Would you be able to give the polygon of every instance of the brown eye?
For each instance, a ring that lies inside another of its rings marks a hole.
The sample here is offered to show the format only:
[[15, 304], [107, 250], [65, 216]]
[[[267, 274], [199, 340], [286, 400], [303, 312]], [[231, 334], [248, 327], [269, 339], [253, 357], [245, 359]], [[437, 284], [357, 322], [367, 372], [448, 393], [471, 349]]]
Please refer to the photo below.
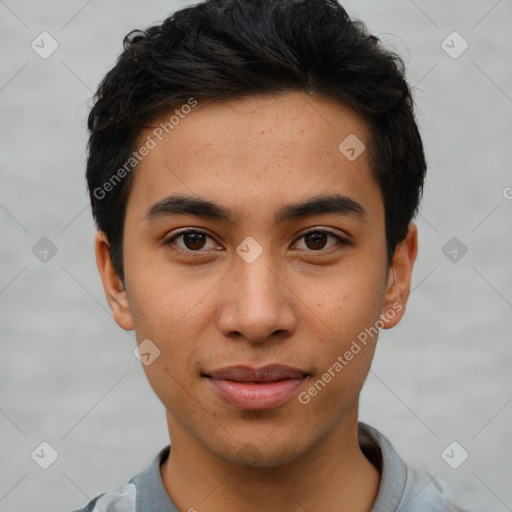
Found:
[[[304, 247], [299, 247], [299, 249], [306, 249], [311, 251], [318, 252], [323, 250], [327, 251], [337, 245], [340, 246], [344, 246], [351, 245], [348, 240], [340, 236], [329, 231], [321, 230], [314, 231], [311, 231], [301, 236], [296, 243], [302, 240], [304, 241]], [[335, 240], [334, 242], [329, 245], [329, 239]]]
[[209, 239], [211, 242], [211, 248], [219, 248], [210, 236], [203, 232], [195, 230], [188, 230], [177, 233], [164, 242], [164, 244], [176, 247], [179, 250], [186, 252], [208, 252], [201, 249], [208, 249], [207, 245]]
[[195, 250], [201, 249], [205, 245], [205, 241], [206, 237], [203, 233], [190, 233], [182, 235], [184, 244], [188, 249]]
[[307, 247], [313, 250], [318, 250], [323, 249], [327, 241], [328, 237], [327, 233], [319, 232], [312, 233], [308, 234], [304, 237]]

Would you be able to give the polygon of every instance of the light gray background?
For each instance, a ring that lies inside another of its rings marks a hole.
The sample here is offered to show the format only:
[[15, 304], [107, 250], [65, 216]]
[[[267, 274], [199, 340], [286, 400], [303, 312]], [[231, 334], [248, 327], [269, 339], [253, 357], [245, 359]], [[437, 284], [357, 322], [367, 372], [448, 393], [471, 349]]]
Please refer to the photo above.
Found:
[[[186, 2], [165, 1], [70, 1], [0, 0], [0, 120], [1, 168], [0, 220], [2, 240], [0, 275], [1, 354], [0, 365], [0, 511], [64, 511], [76, 508], [101, 491], [112, 490], [144, 468], [168, 441], [163, 409], [151, 390], [133, 353], [135, 338], [115, 325], [104, 297], [93, 254], [94, 228], [84, 181], [86, 121], [92, 93], [121, 50], [121, 39], [128, 31], [160, 21]], [[382, 333], [373, 367], [362, 395], [361, 418], [387, 434], [406, 462], [427, 468], [469, 509], [501, 512], [512, 509], [512, 405], [510, 327], [512, 308], [512, 199], [512, 171], [511, 121], [512, 117], [512, 2], [508, 0], [411, 0], [347, 1], [343, 4], [406, 59], [409, 82], [414, 85], [417, 111], [430, 166], [421, 213], [417, 220], [420, 236], [420, 253], [413, 275], [413, 291], [405, 319], [394, 329]], [[49, 442], [60, 454], [54, 464], [43, 471], [29, 455], [43, 441]], [[454, 440], [470, 452], [467, 462], [452, 470], [439, 455]], [[59, 48], [47, 59], [40, 58], [29, 45], [44, 30], [58, 40]], [[470, 44], [466, 52], [454, 60], [441, 47], [442, 41], [455, 30]], [[58, 253], [45, 264], [35, 257], [31, 248], [45, 235], [58, 247]], [[455, 264], [443, 254], [442, 247], [455, 235], [469, 250]]]

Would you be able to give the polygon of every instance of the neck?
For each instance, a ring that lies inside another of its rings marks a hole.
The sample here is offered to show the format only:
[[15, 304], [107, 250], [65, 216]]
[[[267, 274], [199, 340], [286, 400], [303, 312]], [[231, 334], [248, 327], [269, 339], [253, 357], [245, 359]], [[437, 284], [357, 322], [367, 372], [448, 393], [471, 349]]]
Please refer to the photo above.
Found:
[[376, 497], [380, 481], [379, 471], [366, 459], [359, 446], [357, 435], [357, 410], [355, 416], [342, 422], [330, 433], [291, 462], [271, 467], [258, 467], [234, 464], [215, 455], [196, 439], [168, 414], [169, 430], [172, 434], [171, 454], [161, 468], [161, 474], [164, 486], [177, 508], [184, 511], [211, 512], [254, 512], [264, 510], [268, 512], [302, 512], [306, 510], [325, 512], [336, 510], [343, 512], [369, 512]]

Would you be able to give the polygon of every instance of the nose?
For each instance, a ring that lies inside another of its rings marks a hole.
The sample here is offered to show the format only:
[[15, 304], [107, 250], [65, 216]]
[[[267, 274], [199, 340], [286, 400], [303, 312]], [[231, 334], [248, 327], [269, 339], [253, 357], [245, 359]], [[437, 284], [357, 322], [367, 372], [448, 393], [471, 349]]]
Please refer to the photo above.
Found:
[[297, 309], [294, 304], [294, 296], [289, 284], [285, 282], [284, 276], [280, 276], [277, 266], [265, 255], [265, 250], [256, 261], [249, 263], [241, 259], [236, 262], [235, 267], [226, 277], [223, 293], [223, 300], [220, 309], [217, 313], [217, 327], [225, 337], [245, 339], [254, 343], [260, 343], [270, 339], [290, 337], [295, 331], [297, 323]]

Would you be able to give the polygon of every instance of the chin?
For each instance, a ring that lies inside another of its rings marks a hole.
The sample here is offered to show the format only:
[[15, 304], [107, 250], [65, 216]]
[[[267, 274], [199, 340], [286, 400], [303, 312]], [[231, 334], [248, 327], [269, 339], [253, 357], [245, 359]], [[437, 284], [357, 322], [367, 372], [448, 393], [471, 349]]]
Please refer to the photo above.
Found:
[[287, 464], [292, 463], [301, 457], [301, 451], [297, 444], [296, 440], [291, 444], [285, 440], [281, 445], [276, 446], [271, 443], [267, 439], [260, 442], [254, 441], [241, 442], [238, 449], [234, 446], [227, 447], [224, 451], [219, 451], [219, 444], [209, 448], [214, 455], [228, 463], [247, 468], [270, 468], [283, 466]]

